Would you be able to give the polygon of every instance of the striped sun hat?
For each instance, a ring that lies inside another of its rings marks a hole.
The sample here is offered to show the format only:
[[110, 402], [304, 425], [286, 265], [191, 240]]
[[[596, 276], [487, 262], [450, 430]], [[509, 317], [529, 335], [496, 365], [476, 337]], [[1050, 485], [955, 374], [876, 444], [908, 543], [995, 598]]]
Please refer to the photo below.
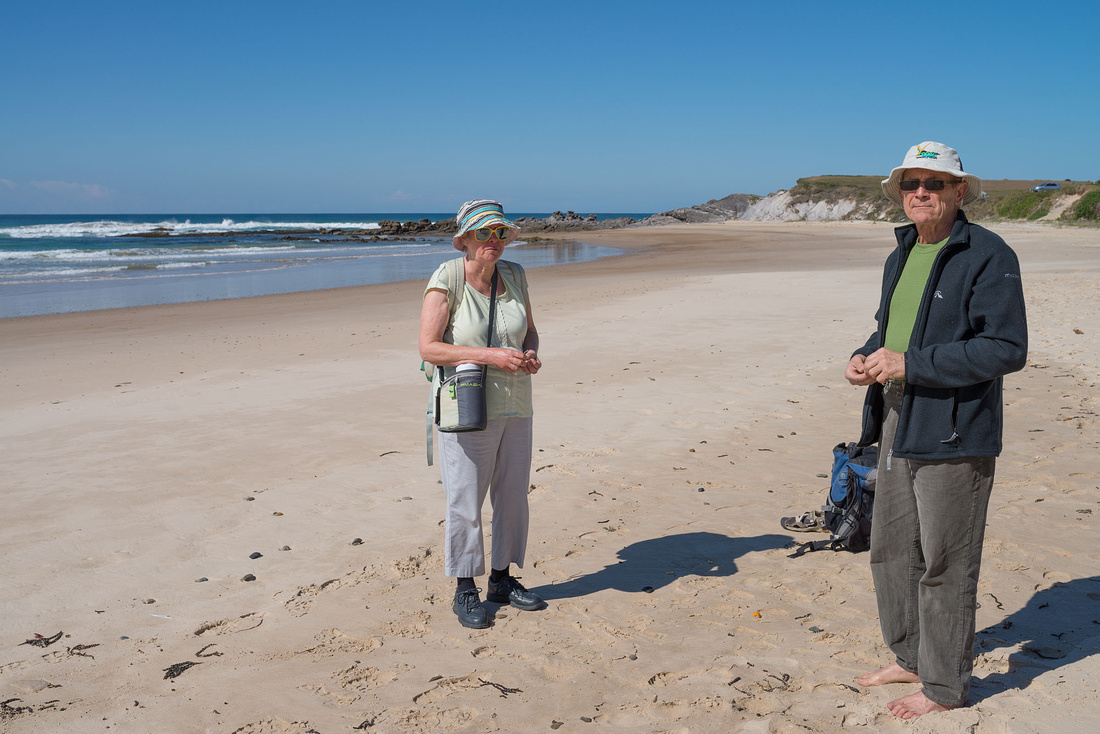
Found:
[[519, 230], [515, 223], [505, 217], [502, 206], [499, 202], [491, 200], [475, 200], [464, 203], [458, 212], [456, 219], [459, 229], [452, 239], [453, 246], [460, 251], [466, 251], [459, 239], [467, 232], [484, 227], [495, 225], [501, 225], [511, 227], [513, 240]]

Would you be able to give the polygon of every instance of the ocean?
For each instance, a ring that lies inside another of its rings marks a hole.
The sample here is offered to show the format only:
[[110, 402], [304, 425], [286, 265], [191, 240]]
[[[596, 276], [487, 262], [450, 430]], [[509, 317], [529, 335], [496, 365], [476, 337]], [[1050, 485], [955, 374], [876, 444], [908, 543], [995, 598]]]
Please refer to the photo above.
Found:
[[[443, 260], [457, 256], [448, 237], [397, 238], [376, 236], [380, 221], [445, 220], [454, 214], [430, 213], [392, 214], [207, 214], [86, 216], [72, 215], [0, 215], [0, 318], [161, 304], [238, 298], [427, 278]], [[505, 257], [530, 268], [553, 264], [582, 262], [620, 254], [613, 248], [576, 243], [523, 242], [522, 238], [510, 246]], [[599, 219], [629, 216], [639, 220], [648, 214], [597, 214]], [[511, 216], [545, 217], [549, 214], [520, 214]]]

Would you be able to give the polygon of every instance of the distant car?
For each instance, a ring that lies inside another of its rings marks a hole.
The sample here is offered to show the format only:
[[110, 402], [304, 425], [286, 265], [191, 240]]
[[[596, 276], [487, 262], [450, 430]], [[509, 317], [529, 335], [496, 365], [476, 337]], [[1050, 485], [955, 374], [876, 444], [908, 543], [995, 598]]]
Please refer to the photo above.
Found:
[[1061, 188], [1058, 183], [1051, 182], [1047, 182], [1033, 187], [1032, 190], [1038, 192], [1043, 191], [1047, 191], [1060, 190]]

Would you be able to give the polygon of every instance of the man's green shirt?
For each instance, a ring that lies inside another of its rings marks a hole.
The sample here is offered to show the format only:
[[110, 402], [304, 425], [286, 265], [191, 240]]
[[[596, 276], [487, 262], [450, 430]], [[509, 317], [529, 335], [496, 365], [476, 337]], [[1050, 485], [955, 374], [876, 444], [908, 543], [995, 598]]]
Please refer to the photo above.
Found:
[[891, 298], [889, 309], [885, 342], [885, 348], [904, 354], [908, 348], [921, 300], [935, 259], [940, 250], [946, 244], [948, 237], [939, 242], [931, 244], [915, 244], [906, 261], [900, 278]]

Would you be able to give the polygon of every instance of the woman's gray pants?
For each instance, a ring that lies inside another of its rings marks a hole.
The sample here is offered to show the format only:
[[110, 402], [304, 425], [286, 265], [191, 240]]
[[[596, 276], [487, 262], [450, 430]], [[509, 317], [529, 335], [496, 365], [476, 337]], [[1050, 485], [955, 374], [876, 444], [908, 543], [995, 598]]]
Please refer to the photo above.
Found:
[[973, 664], [976, 600], [987, 507], [994, 479], [995, 457], [967, 457], [943, 461], [918, 461], [891, 457], [903, 389], [899, 382], [884, 389], [885, 411], [881, 441], [871, 538], [870, 563], [876, 591], [881, 630], [900, 667], [919, 676], [925, 697], [947, 707], [961, 706], [967, 701]]
[[440, 466], [447, 502], [444, 559], [445, 576], [470, 579], [485, 574], [484, 541], [482, 523], [482, 507], [488, 492], [492, 509], [491, 563], [493, 568], [504, 569], [511, 563], [523, 567], [529, 525], [528, 494], [532, 452], [532, 418], [507, 417], [489, 420], [485, 431], [454, 433], [439, 433]]

